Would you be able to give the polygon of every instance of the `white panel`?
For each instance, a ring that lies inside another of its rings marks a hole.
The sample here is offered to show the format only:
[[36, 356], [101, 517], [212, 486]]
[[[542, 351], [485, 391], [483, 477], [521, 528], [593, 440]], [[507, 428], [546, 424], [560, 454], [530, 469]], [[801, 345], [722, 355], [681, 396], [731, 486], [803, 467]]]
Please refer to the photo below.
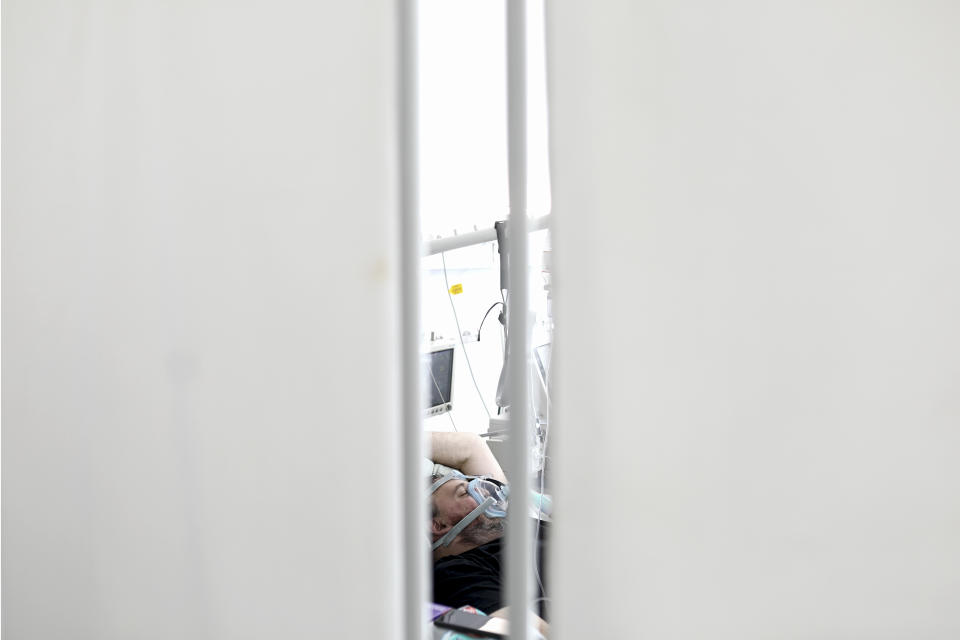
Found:
[[506, 219], [508, 208], [507, 177], [505, 4], [483, 0], [420, 0], [419, 4], [419, 122], [421, 139], [421, 218], [424, 237], [450, 236], [455, 228], [461, 233], [478, 228], [492, 228], [494, 221]]
[[[3, 593], [5, 638], [139, 638], [392, 637], [399, 628], [399, 586], [396, 355], [395, 48], [394, 3], [236, 2], [134, 2], [29, 0], [4, 3], [3, 25]], [[381, 473], [356, 473], [358, 461]]]
[[554, 627], [562, 638], [948, 638], [960, 635], [960, 428], [960, 215], [960, 59], [958, 6], [943, 2], [663, 3], [628, 1], [601, 3], [564, 2], [548, 4], [555, 227], [557, 493], [563, 505], [556, 526]]

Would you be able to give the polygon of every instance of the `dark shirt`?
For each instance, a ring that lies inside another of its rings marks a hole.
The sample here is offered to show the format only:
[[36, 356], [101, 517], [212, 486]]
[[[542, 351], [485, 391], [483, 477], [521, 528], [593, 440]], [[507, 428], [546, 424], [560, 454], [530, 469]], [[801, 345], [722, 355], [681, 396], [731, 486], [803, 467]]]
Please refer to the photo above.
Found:
[[[435, 562], [433, 573], [434, 589], [433, 602], [453, 607], [470, 605], [488, 614], [506, 606], [504, 599], [504, 577], [502, 569], [506, 562], [504, 538], [500, 538], [457, 555], [444, 557]], [[540, 523], [538, 534], [536, 558], [540, 581], [534, 576], [534, 590], [536, 594], [536, 610], [541, 618], [547, 621], [544, 591], [541, 585], [546, 586], [545, 565], [544, 557], [549, 523]]]

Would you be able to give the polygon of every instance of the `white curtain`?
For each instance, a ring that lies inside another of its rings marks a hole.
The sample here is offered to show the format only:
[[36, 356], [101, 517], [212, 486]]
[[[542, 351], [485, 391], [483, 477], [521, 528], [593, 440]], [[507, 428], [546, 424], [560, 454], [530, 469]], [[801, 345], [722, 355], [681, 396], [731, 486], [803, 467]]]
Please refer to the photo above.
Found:
[[397, 353], [395, 131], [395, 3], [236, 2], [137, 2], [16, 0], [3, 4], [3, 630], [8, 638], [395, 638], [400, 614]]
[[557, 341], [554, 439], [557, 475], [554, 625], [558, 638], [945, 638], [960, 635], [960, 464], [960, 286], [960, 193], [955, 186], [960, 169], [960, 12], [950, 3], [631, 2], [550, 2], [547, 8], [552, 150]]

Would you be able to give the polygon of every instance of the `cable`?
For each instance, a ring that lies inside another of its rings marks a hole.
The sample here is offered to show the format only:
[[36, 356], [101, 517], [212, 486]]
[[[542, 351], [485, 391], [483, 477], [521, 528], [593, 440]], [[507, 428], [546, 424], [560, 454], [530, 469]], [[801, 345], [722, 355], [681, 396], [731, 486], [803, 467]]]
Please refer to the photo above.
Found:
[[489, 420], [491, 415], [487, 407], [471, 366], [469, 357], [467, 354], [463, 340], [462, 332], [450, 289], [448, 278], [447, 269], [445, 261], [445, 252], [440, 252], [443, 266], [444, 278], [446, 289], [453, 313], [457, 328], [458, 335], [461, 346], [468, 368], [472, 380], [481, 402]]
[[542, 513], [543, 515], [543, 493], [545, 486], [546, 462], [546, 442], [547, 436], [545, 433], [544, 440], [544, 459], [540, 474], [540, 478], [538, 508], [537, 522], [535, 530], [533, 555], [534, 565], [534, 573], [541, 591], [546, 597], [546, 590], [540, 576], [539, 565], [537, 559], [539, 544], [539, 535]]
[[[505, 308], [505, 303], [498, 301], [493, 304], [487, 311], [483, 317], [483, 318], [478, 329], [477, 336], [477, 341], [480, 342], [480, 336], [483, 325], [487, 317], [492, 310], [498, 305], [503, 305]], [[502, 313], [501, 316], [502, 319]]]
[[[430, 374], [439, 396], [442, 404], [446, 404], [447, 400], [444, 399], [443, 394], [435, 377], [432, 368], [428, 367], [430, 371]], [[458, 432], [458, 429], [452, 417], [452, 413], [448, 409], [445, 413], [447, 414], [450, 420], [452, 425], [455, 432]]]
[[[541, 591], [544, 595], [543, 601], [550, 601], [546, 596], [546, 590], [541, 579], [537, 559], [537, 553], [539, 545], [539, 533], [542, 513], [543, 509], [543, 494], [545, 486], [545, 479], [548, 459], [547, 452], [547, 447], [549, 435], [550, 408], [551, 404], [549, 398], [549, 394], [547, 394], [546, 415], [545, 429], [544, 429], [542, 454], [543, 460], [540, 475], [538, 514], [534, 538], [535, 545], [533, 550], [534, 564], [534, 573]], [[531, 404], [533, 399], [531, 394]]]

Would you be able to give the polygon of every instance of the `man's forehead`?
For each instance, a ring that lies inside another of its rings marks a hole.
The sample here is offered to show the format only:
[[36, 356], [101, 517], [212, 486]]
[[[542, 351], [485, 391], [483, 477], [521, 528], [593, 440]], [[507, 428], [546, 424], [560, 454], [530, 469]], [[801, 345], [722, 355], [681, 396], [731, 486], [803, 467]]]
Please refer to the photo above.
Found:
[[455, 493], [458, 487], [462, 484], [466, 483], [466, 480], [462, 478], [454, 478], [440, 486], [440, 491], [450, 494]]
[[455, 478], [443, 484], [437, 491], [435, 495], [440, 500], [452, 506], [453, 501], [458, 500], [457, 495], [461, 488], [469, 482], [463, 478]]

